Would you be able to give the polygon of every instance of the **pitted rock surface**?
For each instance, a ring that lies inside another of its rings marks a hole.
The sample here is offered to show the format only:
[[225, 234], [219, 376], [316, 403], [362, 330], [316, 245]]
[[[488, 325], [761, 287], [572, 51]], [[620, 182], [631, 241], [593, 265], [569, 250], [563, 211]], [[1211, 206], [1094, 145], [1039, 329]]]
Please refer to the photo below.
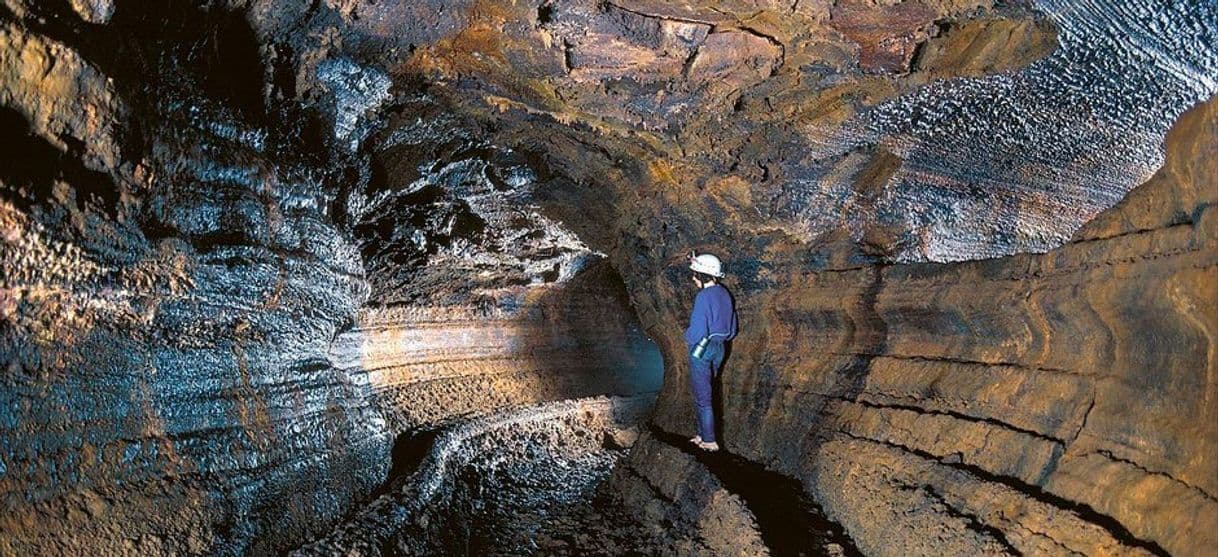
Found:
[[[690, 248], [723, 256], [743, 324], [721, 381], [724, 450], [748, 466], [792, 480], [844, 537], [821, 547], [830, 554], [1050, 553], [1207, 555], [1218, 543], [1215, 206], [1218, 7], [1214, 2], [603, 0], [446, 1], [4, 0], [0, 15], [0, 228], [0, 554], [268, 554], [323, 540], [328, 550], [450, 549], [438, 526], [406, 521], [382, 496], [434, 488], [439, 499], [507, 516], [478, 493], [494, 483], [581, 486], [573, 515], [589, 519], [589, 485], [615, 517], [654, 517], [605, 534], [625, 551], [775, 553], [768, 522], [718, 469], [659, 438], [692, 431], [685, 350], [679, 336], [692, 296], [684, 260]], [[659, 388], [654, 417], [626, 456], [570, 438], [587, 429], [552, 413], [478, 442], [546, 431], [528, 443], [581, 450], [469, 458], [428, 487], [403, 470], [409, 436], [481, 426], [544, 402], [602, 395], [645, 396]], [[549, 538], [508, 522], [493, 534], [513, 553], [529, 538], [555, 554], [592, 547], [556, 522]], [[564, 474], [541, 463], [584, 463], [595, 474]], [[393, 518], [370, 529], [345, 527], [383, 511]]]
[[[570, 514], [591, 498], [623, 455], [623, 450], [604, 447], [602, 440], [607, 431], [636, 424], [647, 414], [653, 395], [630, 397], [577, 399], [522, 407], [472, 419], [441, 430], [430, 436], [415, 435], [426, 442], [419, 460], [405, 476], [394, 479], [388, 490], [327, 536], [293, 552], [298, 555], [325, 555], [338, 553], [426, 555], [443, 554], [532, 554], [548, 522]], [[638, 529], [638, 524], [622, 519], [619, 528]], [[586, 528], [603, 528], [609, 525], [586, 523]]]
[[[217, 5], [170, 2], [152, 8], [121, 2], [103, 25], [105, 3], [65, 5], [7, 3], [3, 8], [1, 131], [16, 158], [3, 172], [0, 220], [3, 224], [0, 352], [4, 359], [0, 406], [0, 554], [88, 554], [102, 548], [125, 554], [274, 553], [320, 536], [383, 485], [391, 471], [393, 441], [402, 430], [550, 399], [655, 390], [658, 355], [631, 321], [619, 278], [567, 232], [538, 214], [500, 225], [525, 200], [493, 198], [481, 203], [466, 175], [428, 166], [422, 180], [487, 217], [494, 235], [467, 266], [424, 260], [411, 273], [433, 276], [451, 296], [415, 283], [412, 297], [394, 295], [379, 278], [377, 257], [365, 257], [354, 192], [366, 191], [371, 165], [358, 150], [379, 127], [378, 109], [391, 98], [388, 73], [341, 56], [327, 57], [303, 72], [310, 100], [293, 99], [288, 70], [260, 57], [259, 30], [242, 13]], [[426, 328], [435, 332], [417, 352], [375, 340]], [[405, 307], [372, 317], [360, 310], [375, 292], [382, 307], [423, 296], [424, 309]], [[427, 228], [437, 243], [463, 241], [454, 230]], [[483, 162], [483, 172], [526, 172]], [[384, 326], [362, 343], [371, 322]], [[84, 20], [75, 12], [98, 7]]]

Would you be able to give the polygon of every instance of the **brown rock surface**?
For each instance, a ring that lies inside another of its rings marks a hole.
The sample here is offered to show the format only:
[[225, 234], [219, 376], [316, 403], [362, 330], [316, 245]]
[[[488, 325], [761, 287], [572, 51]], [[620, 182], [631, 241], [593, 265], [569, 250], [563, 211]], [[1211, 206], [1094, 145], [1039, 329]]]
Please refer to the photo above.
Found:
[[627, 465], [618, 471], [614, 482], [627, 506], [642, 514], [641, 522], [653, 525], [672, 524], [667, 531], [656, 528], [655, 535], [674, 539], [679, 552], [693, 554], [703, 553], [723, 555], [768, 555], [769, 551], [760, 537], [754, 517], [739, 496], [728, 492], [708, 469], [692, 457], [645, 434], [632, 452]]
[[63, 151], [79, 150], [82, 161], [89, 169], [100, 170], [117, 166], [120, 158], [116, 137], [125, 107], [118, 98], [111, 80], [67, 45], [40, 35], [29, 33], [9, 22], [0, 27], [0, 79], [5, 85], [0, 91], [0, 104], [21, 113], [27, 121], [30, 131]]
[[[323, 536], [394, 474], [396, 446], [443, 426], [526, 423], [505, 416], [543, 400], [651, 390], [640, 363], [655, 356], [628, 310], [662, 346], [668, 370], [657, 414], [618, 476], [619, 493], [639, 514], [681, 525], [663, 547], [687, 552], [778, 553], [799, 545], [779, 523], [811, 524], [816, 504], [844, 528], [814, 550], [898, 554], [980, 553], [1201, 554], [1218, 544], [1215, 395], [1215, 100], [1181, 113], [1218, 93], [1218, 10], [1210, 3], [731, 0], [422, 0], [406, 2], [7, 0], [0, 2], [0, 140], [9, 155], [0, 178], [0, 553], [267, 553]], [[669, 432], [690, 430], [681, 326], [691, 297], [683, 259], [690, 248], [724, 255], [743, 324], [723, 381], [726, 455], [706, 457]], [[522, 452], [510, 446], [496, 469], [495, 441], [540, 431], [544, 446], [570, 432], [600, 466], [601, 419], [581, 419], [574, 404], [563, 429], [535, 411], [531, 428], [478, 438], [462, 471], [508, 470]], [[445, 523], [406, 530], [392, 519], [376, 538], [345, 547], [369, 552], [425, 546]], [[476, 495], [483, 483], [445, 473], [399, 491], [435, 490], [459, 480]], [[781, 515], [767, 514], [764, 485], [782, 485]], [[522, 477], [594, 481], [595, 474], [549, 474], [533, 465]]]
[[850, 1], [837, 2], [830, 11], [830, 25], [860, 47], [859, 64], [866, 72], [907, 73], [917, 45], [928, 38], [931, 25], [937, 14], [934, 9], [918, 1], [905, 2], [876, 6], [868, 1]]
[[[617, 275], [564, 229], [536, 213], [523, 190], [532, 177], [518, 163], [476, 160], [487, 150], [467, 137], [450, 160], [427, 159], [438, 149], [420, 149], [425, 203], [406, 205], [435, 218], [409, 230], [398, 205], [367, 199], [371, 163], [351, 151], [374, 132], [367, 116], [388, 99], [387, 74], [338, 57], [310, 58], [331, 46], [296, 36], [308, 87], [298, 92], [319, 97], [307, 111], [293, 97], [296, 68], [273, 61], [293, 49], [285, 43], [262, 51], [258, 33], [275, 34], [246, 20], [248, 12], [174, 1], [150, 5], [94, 3], [0, 3], [0, 139], [9, 157], [0, 168], [0, 542], [0, 555], [276, 553], [321, 536], [388, 480], [397, 435], [480, 413], [548, 400], [656, 388], [654, 379], [630, 374], [642, 369], [658, 373], [655, 351], [632, 323]], [[412, 352], [400, 344], [413, 336], [425, 344]], [[399, 303], [422, 298], [431, 312]], [[365, 252], [371, 230], [387, 232]], [[373, 290], [380, 305], [360, 313]], [[593, 333], [603, 327], [614, 334], [607, 341]]]
[[624, 291], [608, 266], [601, 262], [568, 282], [529, 289], [518, 287], [501, 294], [516, 301], [478, 308], [466, 306], [403, 307], [362, 311], [355, 328], [335, 338], [330, 358], [354, 380], [371, 386], [373, 403], [384, 412], [391, 431], [398, 433], [431, 429], [460, 420], [543, 401], [570, 399], [602, 394], [629, 396], [657, 393], [661, 376], [660, 355], [628, 313], [619, 309], [625, 307]]
[[[907, 265], [775, 271], [778, 287], [766, 292], [740, 294], [743, 328], [725, 372], [726, 442], [731, 449], [800, 479], [867, 554], [925, 554], [994, 552], [1111, 554], [1146, 552], [1202, 556], [1217, 544], [1218, 438], [1215, 332], [1218, 322], [1218, 229], [1213, 222], [1218, 193], [1218, 101], [1210, 101], [1187, 113], [1168, 136], [1168, 161], [1153, 179], [1084, 228], [1068, 245], [1048, 253], [950, 265]], [[682, 362], [670, 360], [657, 423], [684, 433], [691, 430]]]

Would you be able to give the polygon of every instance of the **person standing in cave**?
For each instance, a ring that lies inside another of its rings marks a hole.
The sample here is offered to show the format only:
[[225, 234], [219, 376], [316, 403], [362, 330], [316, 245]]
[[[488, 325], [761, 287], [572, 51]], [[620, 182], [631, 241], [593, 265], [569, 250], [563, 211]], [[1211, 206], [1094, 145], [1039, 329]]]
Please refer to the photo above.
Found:
[[684, 334], [690, 357], [690, 378], [696, 414], [698, 434], [690, 440], [701, 449], [715, 451], [719, 450], [714, 427], [714, 412], [712, 404], [712, 379], [719, 373], [725, 354], [725, 343], [733, 339], [737, 332], [737, 321], [732, 296], [720, 282], [724, 275], [720, 259], [712, 254], [697, 254], [691, 251], [689, 268], [693, 272], [692, 279], [698, 288], [690, 318], [690, 323]]

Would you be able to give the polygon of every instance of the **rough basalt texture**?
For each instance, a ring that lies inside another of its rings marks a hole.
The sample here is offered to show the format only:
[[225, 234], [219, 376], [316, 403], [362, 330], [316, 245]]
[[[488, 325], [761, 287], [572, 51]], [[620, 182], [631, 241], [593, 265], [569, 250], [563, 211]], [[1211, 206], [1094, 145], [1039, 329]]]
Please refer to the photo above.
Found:
[[[537, 153], [555, 175], [542, 195], [551, 208], [622, 269], [643, 321], [668, 353], [666, 385], [656, 420], [663, 427], [692, 434], [680, 329], [691, 295], [682, 262], [687, 248], [711, 249], [728, 259], [746, 331], [736, 344], [724, 385], [728, 448], [800, 479], [866, 552], [1203, 552], [1215, 522], [1212, 487], [1200, 477], [1213, 468], [1214, 432], [1196, 417], [1212, 411], [1213, 243], [1204, 221], [1208, 199], [1192, 205], [1188, 192], [1213, 190], [1210, 169], [1176, 176], [1213, 152], [1208, 108], [1177, 130], [1166, 185], [1146, 186], [1187, 200], [1179, 211], [1116, 233], [1111, 241], [1074, 236], [1079, 227], [1147, 179], [1163, 164], [1163, 135], [1185, 109], [1215, 93], [1214, 7], [1195, 4], [1147, 7], [1044, 3], [1031, 7], [838, 5], [819, 13], [732, 5], [552, 2], [539, 7], [535, 22], [511, 8], [477, 11], [465, 30], [416, 52], [402, 69], [439, 77], [433, 92], [496, 131], [500, 141]], [[913, 261], [957, 261], [1052, 249], [1048, 254], [957, 265], [893, 265]], [[717, 78], [698, 82], [695, 67], [714, 56]], [[760, 40], [732, 43], [728, 35], [745, 34]], [[606, 207], [585, 224], [587, 206]]]
[[544, 400], [559, 400], [603, 394], [634, 395], [658, 392], [662, 375], [661, 356], [656, 346], [646, 338], [631, 315], [620, 309], [626, 307], [625, 292], [607, 265], [600, 263], [562, 284], [505, 290], [495, 305], [467, 306], [407, 307], [361, 311], [356, 327], [334, 339], [330, 358], [355, 381], [371, 386], [371, 402], [384, 411], [394, 433], [430, 430], [453, 421]]
[[[1218, 543], [1217, 421], [1218, 241], [1214, 204], [1218, 201], [1218, 101], [1210, 101], [1186, 114], [1167, 137], [1167, 163], [1153, 179], [1084, 228], [1067, 245], [1048, 253], [957, 264], [772, 269], [776, 288], [740, 291], [742, 329], [724, 373], [725, 437], [728, 448], [800, 480], [866, 554], [1021, 553], [1158, 554], [1204, 555]], [[693, 431], [682, 363], [671, 359], [656, 422], [675, 431]], [[645, 467], [639, 473], [664, 474]]]
[[[494, 132], [501, 142], [538, 154], [559, 177], [547, 192], [554, 210], [590, 243], [637, 252], [657, 243], [689, 245], [712, 235], [725, 244], [760, 244], [757, 251], [789, 241], [816, 247], [844, 236], [889, 261], [959, 261], [1050, 249], [1065, 242], [1077, 228], [1148, 178], [1162, 162], [1161, 137], [1180, 112], [1218, 91], [1213, 5], [1114, 6], [1087, 2], [1016, 4], [978, 2], [816, 3], [569, 1], [471, 7], [466, 26], [432, 44], [418, 46], [395, 71], [432, 80], [431, 92]], [[596, 219], [640, 238], [638, 246], [599, 227], [580, 228], [572, 206], [604, 206], [610, 214]], [[652, 200], [632, 209], [621, 200]]]
[[644, 434], [627, 462], [615, 472], [614, 485], [629, 508], [636, 509], [643, 523], [651, 526], [654, 535], [675, 539], [676, 552], [680, 554], [768, 555], [769, 551], [759, 535], [755, 518], [738, 495], [730, 492], [696, 459], [676, 448], [655, 440], [651, 435]]
[[[357, 252], [323, 214], [325, 188], [307, 166], [277, 152], [284, 142], [207, 98], [173, 95], [175, 90], [106, 75], [107, 53], [77, 51], [61, 40], [23, 30], [5, 19], [4, 143], [18, 148], [2, 175], [3, 326], [0, 345], [5, 364], [0, 399], [0, 532], [0, 554], [87, 554], [103, 548], [119, 553], [203, 553], [219, 551], [264, 551], [283, 546], [337, 518], [385, 476], [391, 437], [378, 410], [365, 402], [371, 391], [336, 372], [327, 359], [329, 342], [368, 295]], [[109, 40], [114, 32], [88, 29], [63, 40]], [[182, 68], [164, 60], [150, 63], [150, 71]]]
[[[360, 198], [378, 183], [369, 160], [355, 152], [378, 129], [369, 114], [390, 99], [388, 74], [338, 55], [318, 59], [306, 79], [312, 105], [286, 95], [282, 68], [263, 58], [256, 27], [224, 6], [174, 2], [141, 8], [132, 3], [5, 3], [0, 9], [0, 132], [10, 157], [1, 171], [0, 314], [0, 554], [139, 554], [274, 553], [320, 536], [389, 478], [395, 437], [409, 429], [537, 401], [657, 388], [658, 356], [631, 321], [619, 280], [597, 256], [553, 222], [528, 211], [526, 174], [495, 158], [468, 174], [425, 166], [422, 190], [434, 204], [449, 203], [459, 217], [481, 223], [477, 233], [430, 225], [418, 226], [424, 240], [444, 245], [423, 254], [437, 259], [399, 262], [413, 282], [398, 289], [379, 272], [392, 264], [370, 245], [364, 228], [380, 205]], [[508, 220], [504, 201], [483, 192], [494, 172], [514, 175], [495, 191], [524, 216]], [[412, 256], [388, 240], [377, 240], [391, 255]], [[428, 308], [385, 307], [422, 297]], [[387, 223], [413, 236], [404, 215]], [[413, 334], [424, 342], [415, 350], [398, 342]], [[416, 158], [429, 161], [436, 150], [429, 144]], [[450, 163], [472, 167], [459, 150]], [[373, 294], [378, 308], [359, 312]], [[436, 212], [419, 201], [416, 213]]]
[[297, 555], [357, 554], [361, 555], [508, 554], [528, 553], [531, 530], [541, 527], [540, 521], [561, 512], [564, 505], [581, 500], [622, 456], [622, 447], [606, 447], [605, 437], [639, 423], [651, 407], [653, 395], [629, 397], [599, 397], [524, 406], [494, 415], [476, 417], [442, 430], [430, 438], [411, 438], [418, 447], [416, 461], [404, 463], [407, 468], [384, 495], [379, 496], [328, 535], [293, 552]]
[[[1218, 4], [1205, 2], [612, 0], [440, 1], [0, 1], [0, 143], [10, 146], [0, 172], [0, 379], [0, 553], [259, 553], [280, 551], [323, 535], [389, 478], [395, 443], [423, 431], [549, 399], [651, 390], [654, 352], [631, 322], [616, 272], [644, 328], [662, 346], [668, 368], [654, 424], [673, 433], [691, 429], [681, 329], [692, 293], [684, 266], [688, 249], [712, 250], [726, 258], [743, 325], [724, 378], [725, 447], [799, 482], [865, 553], [1202, 553], [1216, 544], [1215, 471], [1214, 101], [1170, 128], [1186, 110], [1218, 93]], [[775, 533], [716, 470], [648, 434], [619, 479], [626, 501], [687, 526], [670, 547], [750, 552]], [[741, 535], [723, 539], [697, 524], [722, 519]]]

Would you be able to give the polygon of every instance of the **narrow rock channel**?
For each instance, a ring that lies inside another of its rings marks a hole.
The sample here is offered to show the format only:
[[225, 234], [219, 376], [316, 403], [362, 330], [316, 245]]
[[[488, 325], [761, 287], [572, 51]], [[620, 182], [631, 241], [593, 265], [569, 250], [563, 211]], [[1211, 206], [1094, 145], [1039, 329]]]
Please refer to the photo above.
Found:
[[692, 456], [710, 472], [729, 492], [737, 495], [742, 499], [755, 520], [758, 532], [769, 553], [776, 557], [825, 555], [836, 556], [857, 556], [861, 554], [840, 526], [827, 518], [818, 504], [809, 498], [798, 481], [769, 470], [762, 465], [724, 451], [708, 452], [694, 448], [688, 439], [653, 427], [648, 430], [655, 438]]

